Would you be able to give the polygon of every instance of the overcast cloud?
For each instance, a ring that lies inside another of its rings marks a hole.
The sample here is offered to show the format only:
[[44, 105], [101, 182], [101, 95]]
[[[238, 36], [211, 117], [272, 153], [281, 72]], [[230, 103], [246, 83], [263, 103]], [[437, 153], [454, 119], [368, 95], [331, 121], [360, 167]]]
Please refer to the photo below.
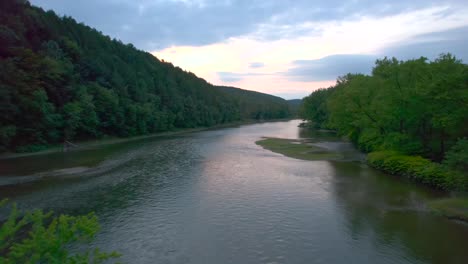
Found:
[[323, 81], [335, 80], [337, 76], [352, 72], [369, 73], [376, 58], [387, 56], [397, 56], [400, 60], [424, 56], [432, 58], [443, 52], [450, 52], [468, 62], [468, 5], [466, 0], [449, 0], [445, 1], [409, 0], [380, 1], [368, 0], [330, 0], [326, 1], [308, 0], [280, 0], [276, 1], [256, 0], [90, 0], [73, 1], [53, 0], [32, 0], [31, 2], [46, 9], [52, 9], [60, 15], [72, 16], [78, 21], [94, 27], [105, 34], [150, 52], [183, 68], [192, 71], [213, 83], [238, 85], [242, 87], [280, 95], [291, 94], [287, 89], [295, 89], [294, 94], [308, 94], [316, 86], [310, 85], [303, 86], [299, 83], [315, 83], [321, 86]]
[[304, 22], [337, 21], [349, 19], [360, 16], [385, 16], [433, 5], [446, 5], [455, 8], [467, 4], [460, 0], [444, 1], [406, 0], [384, 1], [363, 0], [359, 1], [351, 0], [340, 1], [336, 0], [321, 1], [313, 0], [282, 0], [276, 1], [254, 0], [108, 0], [87, 0], [73, 1], [51, 0], [34, 0], [30, 2], [48, 9], [52, 9], [61, 15], [70, 15], [80, 22], [84, 22], [113, 37], [118, 38], [125, 42], [130, 42], [142, 49], [149, 50], [162, 49], [172, 45], [205, 45], [252, 33], [256, 33], [255, 37], [267, 40], [275, 40], [287, 37], [298, 37], [311, 30], [300, 28]]

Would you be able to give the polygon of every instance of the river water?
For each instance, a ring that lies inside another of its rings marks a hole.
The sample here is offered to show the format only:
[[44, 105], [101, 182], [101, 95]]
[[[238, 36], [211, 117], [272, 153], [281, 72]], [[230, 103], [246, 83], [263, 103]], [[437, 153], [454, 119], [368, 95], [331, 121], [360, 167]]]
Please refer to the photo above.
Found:
[[[363, 263], [468, 263], [468, 225], [432, 215], [426, 210], [426, 202], [444, 195], [375, 170], [360, 162], [362, 155], [349, 144], [330, 136], [298, 128], [299, 120], [274, 122], [198, 132], [176, 136], [139, 140], [85, 149], [78, 151], [0, 160], [0, 198], [8, 197], [23, 209], [39, 208], [73, 214], [82, 214], [95, 211], [103, 228], [92, 245], [104, 250], [116, 250], [123, 254], [121, 261], [128, 263]], [[302, 161], [270, 152], [254, 143], [264, 136], [298, 139], [311, 138], [323, 146], [348, 153], [354, 150], [356, 159], [344, 161]]]

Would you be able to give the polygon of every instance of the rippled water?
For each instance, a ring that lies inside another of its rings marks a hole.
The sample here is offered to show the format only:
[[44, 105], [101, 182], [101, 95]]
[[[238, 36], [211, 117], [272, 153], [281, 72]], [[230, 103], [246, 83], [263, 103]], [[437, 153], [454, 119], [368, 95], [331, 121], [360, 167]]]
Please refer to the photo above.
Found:
[[183, 136], [149, 139], [111, 145], [74, 152], [0, 160], [0, 198], [9, 197], [20, 204], [22, 208], [40, 208], [69, 213], [86, 213], [94, 210], [100, 218], [102, 230], [93, 244], [105, 250], [117, 250], [123, 254], [122, 261], [129, 263], [468, 263], [468, 225], [430, 215], [425, 208], [426, 201], [443, 195], [373, 170], [360, 162], [361, 154], [357, 152], [355, 161], [340, 162], [295, 160], [263, 149], [254, 143], [263, 136], [290, 138], [311, 138], [323, 147], [346, 152], [354, 151], [349, 143], [339, 141], [333, 136], [308, 132], [297, 127], [300, 121], [266, 123], [187, 134]]

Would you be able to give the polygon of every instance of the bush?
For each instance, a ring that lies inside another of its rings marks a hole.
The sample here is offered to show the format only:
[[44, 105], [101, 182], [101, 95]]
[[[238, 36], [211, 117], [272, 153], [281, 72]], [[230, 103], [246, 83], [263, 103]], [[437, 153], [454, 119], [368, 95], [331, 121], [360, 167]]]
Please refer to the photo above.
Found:
[[432, 162], [429, 160], [419, 156], [409, 156], [393, 151], [381, 151], [377, 152], [368, 153], [368, 162], [371, 166], [391, 174], [404, 176], [421, 183], [436, 187], [440, 189], [449, 190], [459, 190], [463, 191], [468, 190], [468, 182], [461, 172], [449, 169], [449, 168], [440, 164]]
[[459, 139], [453, 147], [451, 147], [449, 151], [447, 151], [444, 162], [443, 163], [449, 167], [456, 170], [464, 171], [468, 171], [468, 139], [464, 138], [463, 139]]
[[[112, 258], [116, 258], [120, 255], [115, 252], [108, 253], [102, 252], [97, 249], [89, 250], [83, 253], [70, 253], [67, 249], [69, 245], [75, 242], [90, 242], [99, 229], [99, 225], [96, 216], [92, 213], [82, 216], [77, 216], [61, 215], [57, 217], [52, 217], [52, 212], [44, 213], [40, 210], [36, 210], [32, 212], [26, 212], [22, 217], [15, 204], [12, 204], [10, 214], [0, 227], [0, 263], [4, 264], [17, 263], [101, 263]], [[6, 200], [0, 202], [0, 208], [6, 204]]]
[[379, 147], [382, 143], [382, 138], [377, 130], [373, 129], [364, 129], [363, 131], [356, 135], [356, 141], [355, 141], [359, 149], [367, 153], [371, 152], [379, 148]]

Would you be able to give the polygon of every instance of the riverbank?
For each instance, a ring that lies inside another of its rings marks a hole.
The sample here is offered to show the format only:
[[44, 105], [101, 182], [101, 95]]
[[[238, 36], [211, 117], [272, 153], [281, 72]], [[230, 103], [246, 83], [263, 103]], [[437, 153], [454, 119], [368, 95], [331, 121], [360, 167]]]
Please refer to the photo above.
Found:
[[[4, 175], [19, 175], [23, 167], [30, 167], [45, 176], [41, 180], [0, 187], [0, 200], [5, 196], [25, 210], [37, 208], [62, 214], [76, 215], [94, 211], [99, 218], [102, 228], [92, 245], [106, 251], [117, 250], [124, 255], [119, 261], [126, 263], [165, 263], [172, 260], [189, 260], [195, 263], [223, 263], [227, 259], [234, 263], [290, 262], [298, 263], [319, 258], [324, 262], [343, 263], [350, 259], [365, 263], [424, 263], [436, 259], [443, 263], [463, 263], [467, 259], [468, 225], [429, 213], [427, 203], [445, 195], [386, 175], [359, 162], [325, 161], [305, 161], [286, 157], [263, 149], [254, 143], [263, 136], [303, 140], [320, 146], [352, 149], [359, 154], [351, 143], [325, 133], [317, 133], [297, 128], [298, 120], [283, 122], [274, 122], [199, 132], [178, 136], [117, 144], [64, 154], [47, 155], [0, 161], [0, 170], [5, 164], [17, 170]], [[73, 169], [80, 166], [81, 159], [101, 160], [89, 166], [90, 172], [77, 172], [69, 176], [50, 176], [57, 169]], [[447, 247], [441, 247], [439, 241], [451, 241]], [[220, 254], [211, 254], [214, 246]]]
[[403, 176], [420, 183], [436, 188], [448, 191], [467, 191], [468, 187], [468, 178], [460, 172], [452, 170], [438, 163], [433, 162], [420, 156], [412, 156], [406, 155], [393, 151], [375, 151], [377, 152], [372, 152], [367, 155], [367, 161], [370, 166], [393, 175]]
[[[419, 156], [412, 156], [404, 155], [400, 153], [392, 151], [381, 151], [377, 152], [372, 152], [367, 155], [367, 163], [372, 167], [392, 175], [409, 178], [410, 180], [430, 186], [437, 189], [441, 189], [447, 191], [458, 191], [466, 194], [468, 187], [468, 177], [461, 172], [451, 170], [439, 164]], [[432, 212], [446, 217], [450, 219], [455, 219], [468, 222], [468, 197], [464, 195], [460, 197], [454, 197], [437, 200], [429, 203], [428, 206]]]
[[[145, 139], [150, 139], [160, 137], [176, 136], [179, 135], [196, 132], [214, 129], [226, 128], [258, 123], [271, 122], [286, 121], [291, 119], [275, 119], [271, 120], [246, 120], [221, 124], [213, 126], [207, 127], [188, 128], [180, 129], [176, 129], [169, 131], [131, 137], [124, 138], [114, 137], [104, 137], [106, 138], [72, 142], [78, 147], [68, 149], [68, 151], [77, 151], [96, 147], [100, 146], [133, 141]], [[57, 145], [51, 145], [44, 149], [39, 151], [33, 152], [23, 152], [19, 153], [11, 152], [0, 153], [0, 159], [6, 159], [23, 157], [55, 153], [63, 151], [63, 144]]]
[[[439, 189], [448, 190], [456, 189], [456, 185], [464, 191], [466, 179], [461, 175], [454, 172], [448, 171], [440, 165], [420, 157], [407, 156], [392, 152], [375, 152], [367, 154], [367, 163], [372, 167], [390, 174], [394, 175], [407, 177], [413, 180]], [[268, 150], [293, 158], [304, 160], [343, 160], [339, 153], [327, 150], [304, 140], [276, 138], [263, 138], [254, 143]], [[444, 216], [450, 219], [455, 219], [468, 222], [468, 198], [464, 196], [433, 200], [426, 205], [432, 213]]]

